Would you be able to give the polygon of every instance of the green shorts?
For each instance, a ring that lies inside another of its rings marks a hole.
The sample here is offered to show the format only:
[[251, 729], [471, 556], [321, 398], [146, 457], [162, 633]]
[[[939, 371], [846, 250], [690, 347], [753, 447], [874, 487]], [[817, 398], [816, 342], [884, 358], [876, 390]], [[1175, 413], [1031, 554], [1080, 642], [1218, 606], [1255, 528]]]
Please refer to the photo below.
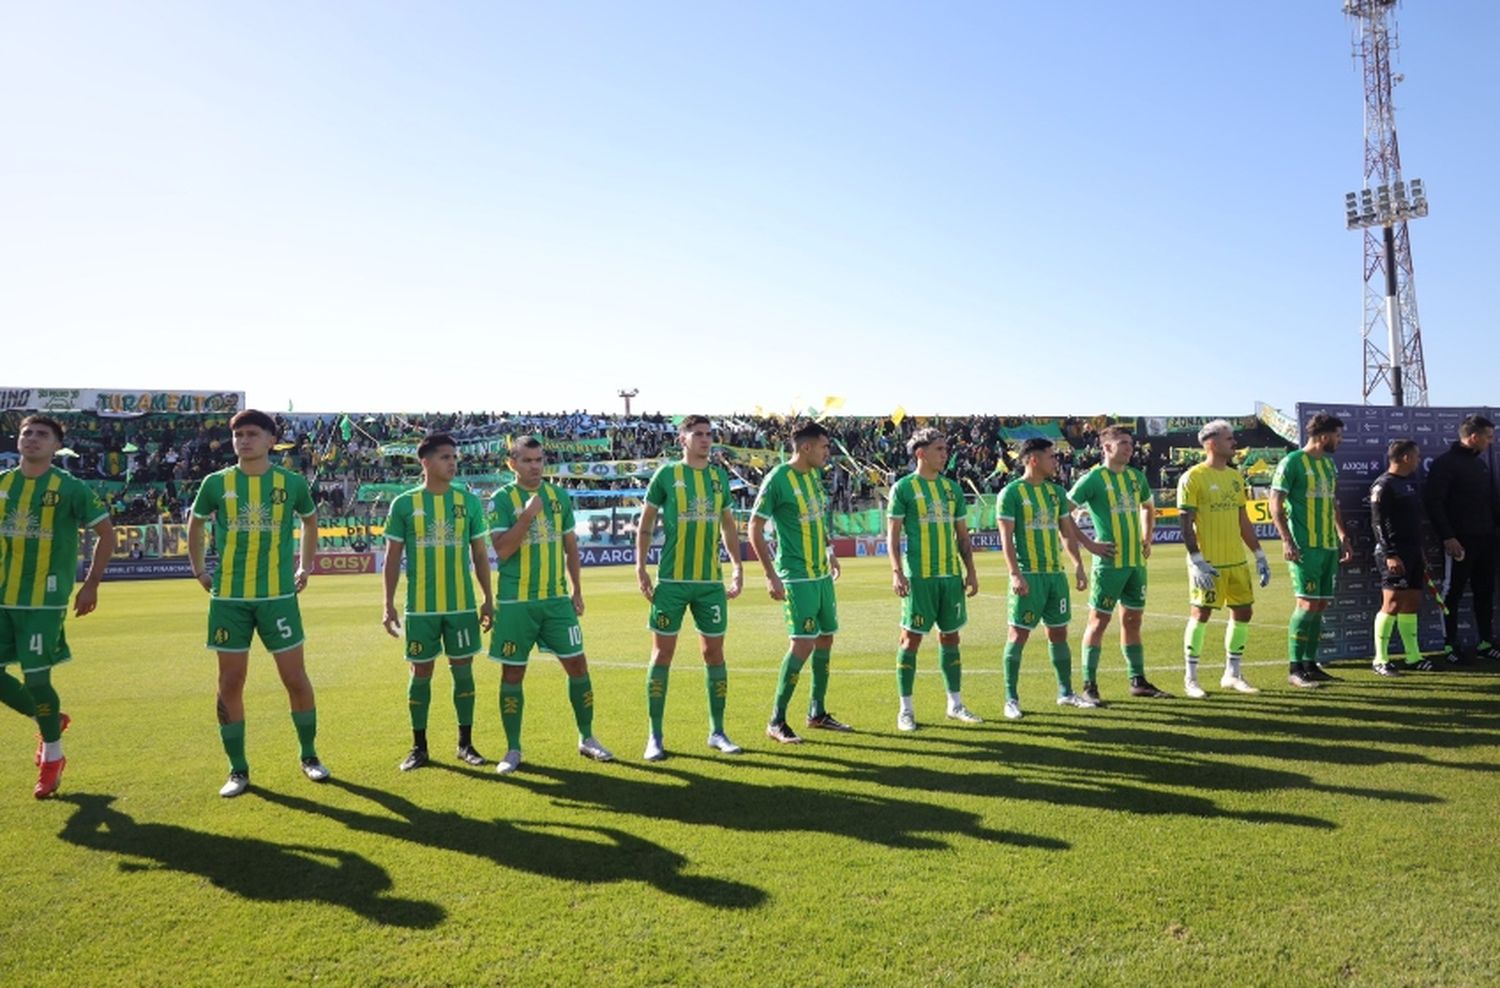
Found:
[[1012, 626], [1029, 630], [1034, 629], [1039, 622], [1049, 627], [1066, 626], [1069, 622], [1069, 585], [1067, 575], [1063, 573], [1024, 573], [1029, 592], [1026, 596], [1010, 595], [1008, 611], [1009, 622]]
[[832, 577], [823, 578], [783, 583], [786, 597], [783, 609], [789, 637], [794, 638], [813, 638], [823, 635], [832, 635], [838, 631], [837, 611]]
[[1300, 562], [1287, 562], [1295, 595], [1300, 598], [1315, 600], [1329, 600], [1333, 599], [1340, 552], [1332, 549], [1303, 549]]
[[666, 581], [657, 583], [653, 596], [647, 626], [658, 635], [674, 636], [680, 632], [686, 610], [691, 607], [694, 623], [700, 634], [706, 637], [722, 637], [727, 631], [727, 595], [724, 585], [718, 582], [701, 583]]
[[965, 588], [961, 577], [951, 576], [929, 578], [909, 577], [909, 593], [903, 600], [901, 628], [919, 634], [927, 634], [935, 628], [944, 633], [956, 632], [967, 623]]
[[446, 614], [407, 614], [405, 620], [406, 659], [413, 664], [433, 661], [442, 653], [451, 659], [471, 658], [480, 651], [482, 641], [478, 613], [471, 611]]
[[1145, 609], [1147, 585], [1148, 581], [1147, 570], [1144, 566], [1132, 567], [1096, 567], [1092, 569], [1091, 580], [1090, 605], [1094, 610], [1110, 615], [1118, 604], [1128, 610], [1141, 611]]
[[554, 654], [560, 659], [574, 658], [584, 654], [582, 634], [571, 599], [566, 596], [536, 601], [501, 602], [497, 606], [488, 657], [507, 665], [526, 665], [533, 647]]
[[1232, 608], [1248, 607], [1254, 603], [1254, 589], [1250, 566], [1244, 563], [1220, 565], [1216, 567], [1219, 571], [1212, 588], [1205, 590], [1189, 581], [1190, 605], [1211, 610], [1222, 606]]
[[266, 600], [211, 598], [208, 616], [207, 648], [220, 652], [248, 652], [254, 637], [257, 633], [266, 650], [273, 655], [298, 647], [305, 642], [297, 596], [291, 595]]
[[0, 667], [19, 662], [24, 673], [43, 671], [71, 659], [71, 653], [65, 638], [64, 627], [66, 608], [0, 608]]

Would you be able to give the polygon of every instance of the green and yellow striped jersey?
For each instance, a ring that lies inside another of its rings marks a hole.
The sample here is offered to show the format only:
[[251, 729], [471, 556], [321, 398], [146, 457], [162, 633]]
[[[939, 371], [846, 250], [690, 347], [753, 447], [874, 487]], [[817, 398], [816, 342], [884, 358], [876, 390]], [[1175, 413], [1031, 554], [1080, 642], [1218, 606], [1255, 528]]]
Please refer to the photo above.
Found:
[[1152, 503], [1152, 494], [1143, 471], [1128, 466], [1116, 473], [1102, 463], [1088, 471], [1076, 482], [1068, 495], [1070, 502], [1089, 511], [1097, 540], [1111, 543], [1116, 547], [1113, 558], [1095, 557], [1093, 565], [1108, 568], [1140, 567], [1146, 564], [1142, 548], [1144, 534], [1141, 520], [1141, 506]]
[[1215, 468], [1202, 461], [1188, 469], [1178, 481], [1178, 507], [1183, 510], [1192, 510], [1199, 549], [1208, 563], [1216, 567], [1243, 565], [1246, 559], [1240, 524], [1240, 514], [1246, 503], [1247, 490], [1242, 475], [1231, 467]]
[[499, 565], [498, 600], [502, 603], [539, 600], [570, 596], [566, 576], [566, 559], [563, 540], [575, 527], [575, 519], [568, 491], [544, 480], [536, 491], [530, 491], [513, 482], [497, 490], [491, 499], [490, 526], [493, 535], [510, 529], [533, 494], [539, 494], [544, 500], [544, 509], [532, 520], [524, 540], [516, 551]]
[[1290, 453], [1279, 463], [1271, 486], [1285, 495], [1288, 522], [1296, 545], [1299, 549], [1339, 549], [1340, 545], [1335, 522], [1335, 511], [1338, 470], [1330, 455], [1310, 456], [1301, 448]]
[[1066, 509], [1064, 491], [1060, 485], [1049, 480], [1036, 485], [1019, 478], [1006, 486], [1000, 495], [998, 517], [1014, 522], [1014, 540], [1018, 565], [1023, 573], [1050, 573], [1063, 571], [1063, 551], [1060, 533], [1060, 520]]
[[454, 486], [439, 495], [421, 486], [402, 493], [393, 500], [384, 532], [386, 538], [403, 544], [407, 587], [406, 614], [447, 614], [473, 612], [477, 605], [472, 570], [471, 542], [483, 540], [490, 530], [480, 498], [465, 488]]
[[665, 464], [656, 471], [648, 485], [646, 502], [656, 508], [661, 516], [665, 539], [658, 565], [658, 580], [664, 582], [719, 582], [722, 578], [719, 544], [722, 513], [729, 507], [730, 480], [726, 470], [714, 464], [697, 470], [683, 462]]
[[829, 501], [823, 487], [820, 470], [813, 469], [800, 473], [787, 462], [773, 468], [763, 477], [753, 510], [754, 514], [773, 521], [777, 540], [775, 568], [782, 581], [826, 578], [831, 572], [827, 556]]
[[110, 516], [102, 502], [84, 483], [66, 471], [51, 467], [38, 478], [26, 478], [18, 468], [0, 473], [0, 607], [60, 609], [67, 606], [76, 575], [80, 528], [91, 528]]
[[273, 465], [264, 474], [252, 476], [233, 466], [207, 476], [200, 487], [192, 507], [193, 516], [203, 519], [213, 517], [213, 533], [218, 562], [213, 578], [213, 595], [225, 599], [271, 599], [295, 594], [296, 540], [299, 519], [316, 514], [307, 481], [298, 473]]
[[889, 502], [888, 517], [902, 520], [906, 545], [903, 557], [903, 569], [908, 577], [921, 578], [952, 577], [961, 575], [957, 541], [956, 522], [965, 518], [965, 502], [957, 482], [942, 476], [928, 481], [915, 472], [899, 479], [892, 487]]

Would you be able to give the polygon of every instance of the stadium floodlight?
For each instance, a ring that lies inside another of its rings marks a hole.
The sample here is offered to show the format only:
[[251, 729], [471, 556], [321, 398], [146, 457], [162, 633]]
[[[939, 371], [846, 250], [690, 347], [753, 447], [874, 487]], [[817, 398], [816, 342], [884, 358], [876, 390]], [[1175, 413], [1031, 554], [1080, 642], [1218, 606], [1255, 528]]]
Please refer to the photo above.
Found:
[[1422, 179], [1412, 179], [1409, 185], [1398, 177], [1393, 182], [1345, 194], [1346, 228], [1352, 230], [1383, 229], [1385, 272], [1386, 276], [1385, 317], [1387, 328], [1390, 375], [1394, 405], [1403, 405], [1401, 332], [1395, 227], [1409, 220], [1428, 215], [1428, 203]]

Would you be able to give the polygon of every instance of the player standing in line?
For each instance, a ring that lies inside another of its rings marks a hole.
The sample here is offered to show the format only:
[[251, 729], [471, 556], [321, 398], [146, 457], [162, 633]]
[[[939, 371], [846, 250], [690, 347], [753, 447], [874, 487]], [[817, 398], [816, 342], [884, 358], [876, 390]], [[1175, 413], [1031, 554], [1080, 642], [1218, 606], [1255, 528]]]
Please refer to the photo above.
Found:
[[1089, 618], [1083, 638], [1083, 695], [1102, 705], [1096, 681], [1104, 635], [1117, 605], [1121, 613], [1121, 645], [1128, 671], [1130, 695], [1140, 697], [1171, 697], [1146, 680], [1142, 631], [1148, 577], [1146, 562], [1150, 555], [1155, 521], [1155, 503], [1144, 473], [1129, 464], [1134, 451], [1134, 439], [1128, 430], [1113, 424], [1100, 433], [1104, 461], [1084, 474], [1067, 494], [1072, 505], [1089, 510], [1096, 538], [1116, 547], [1113, 556], [1093, 558]]
[[1288, 628], [1289, 683], [1300, 688], [1315, 687], [1334, 678], [1317, 666], [1323, 613], [1332, 601], [1338, 566], [1353, 558], [1336, 497], [1338, 471], [1331, 455], [1341, 443], [1344, 423], [1332, 414], [1318, 413], [1307, 424], [1307, 439], [1302, 448], [1292, 451], [1279, 463], [1272, 482], [1271, 511], [1280, 536], [1297, 600]]
[[[76, 571], [79, 529], [88, 527], [97, 535], [89, 569], [73, 605], [77, 618], [91, 613], [97, 607], [98, 587], [117, 542], [107, 509], [91, 490], [71, 474], [52, 465], [53, 456], [63, 447], [64, 427], [46, 415], [29, 415], [21, 421], [16, 444], [22, 460], [18, 467], [0, 473], [0, 702], [37, 722], [41, 736], [35, 760], [40, 772], [32, 794], [39, 800], [56, 793], [66, 764], [60, 736], [69, 723], [50, 678], [52, 668], [72, 658], [63, 628]], [[4, 667], [19, 663], [23, 680], [12, 678]]]
[[[311, 781], [326, 782], [330, 774], [315, 752], [316, 714], [314, 691], [305, 670], [304, 635], [297, 595], [305, 589], [315, 561], [318, 536], [316, 510], [303, 475], [272, 464], [268, 457], [277, 438], [276, 422], [264, 412], [246, 408], [235, 415], [230, 423], [237, 464], [207, 476], [197, 492], [188, 529], [191, 572], [211, 597], [208, 614], [207, 647], [217, 653], [219, 670], [217, 710], [222, 743], [230, 763], [230, 774], [219, 795], [227, 798], [241, 795], [249, 786], [243, 695], [251, 643], [256, 634], [274, 660], [286, 690], [300, 746], [301, 770]], [[204, 565], [204, 528], [212, 517], [218, 565], [211, 576]], [[300, 565], [294, 556], [294, 526], [301, 519]]]
[[[834, 636], [838, 629], [834, 583], [841, 571], [827, 539], [829, 502], [820, 475], [829, 455], [830, 433], [816, 421], [801, 424], [792, 434], [793, 457], [764, 475], [753, 509], [750, 531], [752, 548], [765, 573], [767, 590], [772, 599], [783, 602], [790, 647], [782, 663], [767, 736], [781, 743], [794, 744], [802, 740], [786, 722], [785, 715], [805, 662], [812, 658], [812, 683], [807, 727], [839, 731], [853, 730], [830, 714], [825, 705]], [[773, 557], [765, 532], [767, 520], [773, 520], [778, 544]]]
[[1385, 677], [1398, 675], [1398, 664], [1389, 660], [1392, 632], [1399, 629], [1408, 667], [1416, 667], [1422, 663], [1418, 642], [1418, 613], [1428, 577], [1421, 535], [1421, 500], [1412, 478], [1419, 464], [1420, 452], [1417, 442], [1409, 439], [1397, 439], [1390, 444], [1388, 450], [1388, 469], [1375, 480], [1370, 489], [1371, 526], [1375, 536], [1375, 562], [1382, 581], [1382, 606], [1374, 620], [1375, 649], [1374, 672]]
[[[407, 693], [414, 745], [399, 767], [402, 772], [426, 766], [429, 761], [426, 732], [436, 658], [446, 652], [453, 681], [453, 698], [458, 724], [457, 758], [475, 767], [486, 763], [471, 743], [475, 696], [473, 657], [481, 651], [482, 633], [490, 630], [494, 618], [487, 539], [489, 527], [481, 500], [469, 490], [451, 486], [458, 469], [457, 443], [449, 434], [437, 433], [424, 437], [416, 451], [423, 470], [423, 483], [393, 499], [386, 524], [383, 626], [392, 637], [399, 637], [402, 625], [395, 608], [395, 590], [406, 558], [405, 654], [411, 670]], [[483, 599], [476, 614], [475, 577], [482, 589]]]
[[1208, 624], [1216, 607], [1228, 607], [1231, 617], [1224, 636], [1226, 666], [1219, 685], [1243, 693], [1260, 692], [1243, 678], [1242, 660], [1253, 612], [1254, 591], [1245, 558], [1246, 547], [1254, 553], [1259, 585], [1265, 587], [1270, 581], [1270, 566], [1246, 512], [1247, 488], [1239, 471], [1230, 465], [1235, 449], [1233, 428], [1221, 418], [1205, 424], [1197, 435], [1207, 458], [1181, 475], [1178, 488], [1181, 531], [1187, 553], [1190, 588], [1190, 614], [1184, 634], [1185, 668], [1184, 693], [1192, 699], [1208, 696], [1198, 682], [1197, 669]]
[[[713, 440], [710, 419], [701, 415], [688, 415], [680, 423], [678, 440], [683, 449], [682, 461], [662, 465], [650, 480], [637, 532], [635, 568], [640, 591], [651, 604], [648, 623], [654, 638], [646, 685], [649, 731], [644, 757], [648, 762], [664, 759], [663, 720], [671, 662], [686, 610], [691, 609], [704, 661], [710, 725], [707, 747], [731, 755], [743, 751], [727, 737], [723, 723], [728, 689], [723, 640], [727, 629], [727, 601], [738, 597], [744, 584], [738, 532], [730, 504], [730, 479], [724, 467], [709, 463]], [[658, 563], [657, 582], [653, 587], [646, 561], [659, 514], [666, 537]], [[731, 561], [731, 584], [726, 592], [719, 553], [721, 541]]]
[[[915, 458], [916, 470], [898, 480], [891, 489], [888, 516], [888, 552], [891, 560], [893, 590], [903, 601], [897, 661], [899, 703], [897, 729], [908, 732], [917, 730], [912, 697], [916, 673], [916, 656], [924, 635], [935, 628], [939, 631], [941, 669], [947, 693], [947, 718], [965, 723], [983, 723], [962, 704], [960, 630], [967, 622], [966, 598], [978, 594], [979, 584], [965, 516], [965, 500], [957, 482], [941, 474], [949, 461], [948, 439], [936, 428], [923, 428], [907, 441], [907, 452]], [[905, 551], [898, 551], [904, 534], [906, 540]], [[964, 574], [958, 575], [961, 558]]]
[[1067, 509], [1064, 489], [1053, 480], [1058, 466], [1051, 441], [1041, 438], [1026, 439], [1019, 452], [1024, 475], [1006, 486], [999, 497], [998, 522], [1009, 572], [1008, 638], [1004, 653], [1005, 717], [1018, 720], [1023, 716], [1018, 697], [1018, 679], [1024, 645], [1039, 622], [1047, 626], [1049, 658], [1056, 676], [1059, 706], [1095, 708], [1099, 703], [1071, 689], [1071, 653], [1067, 638], [1070, 617], [1069, 588], [1062, 561], [1063, 547], [1074, 561], [1076, 589], [1087, 590], [1089, 577], [1079, 554], [1080, 543], [1096, 556], [1110, 556], [1116, 549], [1082, 534]]
[[497, 774], [514, 773], [522, 762], [521, 733], [524, 706], [523, 681], [532, 647], [554, 654], [566, 672], [569, 697], [579, 734], [578, 752], [585, 757], [606, 763], [614, 757], [592, 734], [594, 697], [578, 618], [586, 610], [580, 582], [581, 568], [571, 498], [566, 490], [543, 479], [545, 455], [540, 439], [524, 435], [513, 440], [508, 462], [517, 479], [495, 492], [491, 501], [490, 533], [499, 563], [499, 594], [489, 656], [503, 665], [499, 702], [509, 750], [497, 766]]

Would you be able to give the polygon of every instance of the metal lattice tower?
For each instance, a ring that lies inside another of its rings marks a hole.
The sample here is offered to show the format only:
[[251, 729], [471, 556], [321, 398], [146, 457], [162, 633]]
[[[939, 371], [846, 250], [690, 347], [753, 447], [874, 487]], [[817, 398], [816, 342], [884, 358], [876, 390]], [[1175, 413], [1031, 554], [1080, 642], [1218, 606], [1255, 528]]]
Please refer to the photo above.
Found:
[[1346, 226], [1363, 230], [1364, 245], [1363, 342], [1363, 401], [1368, 404], [1379, 389], [1388, 388], [1395, 404], [1428, 406], [1428, 394], [1407, 221], [1427, 214], [1426, 190], [1420, 180], [1412, 181], [1409, 188], [1403, 179], [1396, 128], [1393, 88], [1403, 77], [1392, 72], [1392, 53], [1399, 47], [1393, 13], [1400, 0], [1344, 0], [1343, 11], [1356, 21], [1355, 52], [1362, 66], [1365, 100], [1363, 189], [1346, 197]]

